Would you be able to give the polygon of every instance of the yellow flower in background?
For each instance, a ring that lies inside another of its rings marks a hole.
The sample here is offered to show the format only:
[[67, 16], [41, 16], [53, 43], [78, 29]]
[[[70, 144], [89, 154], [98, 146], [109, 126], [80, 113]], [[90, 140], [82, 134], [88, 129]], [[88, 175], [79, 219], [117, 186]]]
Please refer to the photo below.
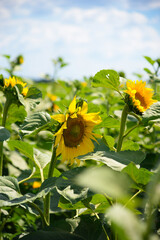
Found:
[[57, 98], [57, 96], [50, 93], [47, 93], [47, 95], [50, 99], [51, 101], [55, 101]]
[[32, 186], [35, 190], [35, 188], [39, 188], [41, 186], [41, 182], [37, 181], [34, 181]]
[[87, 82], [81, 82], [81, 84], [84, 88], [85, 87], [87, 86]]
[[24, 60], [22, 56], [20, 56], [19, 59], [19, 64], [23, 64], [24, 62]]
[[56, 137], [55, 146], [57, 146], [57, 150], [56, 155], [62, 154], [62, 162], [66, 161], [70, 162], [71, 166], [74, 162], [75, 159], [79, 165], [79, 160], [75, 158], [81, 155], [87, 154], [88, 152], [92, 152], [94, 149], [94, 145], [92, 141], [92, 140], [97, 141], [94, 137], [102, 137], [98, 134], [94, 134], [92, 131], [94, 126], [100, 123], [101, 123], [101, 119], [99, 115], [99, 113], [87, 113], [88, 109], [88, 105], [84, 100], [82, 106], [76, 107], [76, 96], [75, 96], [69, 107], [69, 112], [64, 115], [65, 114], [60, 114], [52, 116], [51, 117], [55, 120], [62, 124], [61, 127], [55, 135]]
[[59, 108], [60, 107], [56, 104], [53, 104], [53, 110], [56, 112], [58, 112]]
[[137, 81], [135, 82], [130, 80], [126, 83], [127, 86], [127, 90], [125, 90], [129, 97], [132, 101], [133, 106], [141, 113], [142, 113], [148, 109], [153, 103], [157, 102], [157, 100], [154, 100], [152, 99], [153, 95], [153, 89], [149, 88], [146, 87], [146, 82], [141, 81]]
[[26, 84], [28, 83], [25, 83], [18, 79], [14, 77], [9, 77], [9, 79], [4, 79], [4, 87], [7, 88], [10, 86], [13, 88], [14, 86], [18, 84], [22, 86], [23, 89], [22, 92], [23, 95], [26, 96], [28, 91], [28, 87], [26, 87]]

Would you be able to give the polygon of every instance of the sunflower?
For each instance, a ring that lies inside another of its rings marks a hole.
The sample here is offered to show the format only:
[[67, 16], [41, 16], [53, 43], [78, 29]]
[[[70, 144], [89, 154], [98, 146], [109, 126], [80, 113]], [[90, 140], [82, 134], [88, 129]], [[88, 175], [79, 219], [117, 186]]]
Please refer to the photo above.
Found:
[[54, 120], [58, 121], [61, 125], [60, 129], [59, 129], [55, 135], [56, 136], [55, 145], [56, 147], [57, 145], [56, 155], [62, 154], [62, 162], [66, 161], [70, 162], [71, 166], [74, 162], [75, 159], [79, 165], [79, 160], [74, 158], [78, 157], [76, 156], [87, 154], [88, 152], [92, 152], [94, 149], [94, 145], [92, 141], [93, 140], [98, 141], [94, 138], [97, 137], [102, 137], [98, 134], [96, 134], [92, 132], [94, 126], [100, 123], [101, 123], [101, 119], [99, 115], [99, 113], [87, 113], [88, 109], [88, 105], [84, 100], [80, 107], [76, 105], [76, 95], [69, 106], [68, 112], [64, 115], [65, 114], [60, 114], [52, 116], [51, 116]]
[[12, 89], [15, 85], [21, 85], [22, 87], [22, 92], [21, 92], [23, 96], [26, 96], [28, 91], [28, 87], [26, 87], [26, 84], [28, 83], [25, 83], [18, 79], [14, 77], [9, 77], [9, 79], [4, 79], [4, 86], [5, 88], [9, 88], [11, 85]]
[[[146, 87], [146, 82], [140, 81], [136, 81], [136, 82], [130, 80], [126, 82], [127, 88], [128, 89], [123, 92], [127, 93], [127, 101], [125, 102], [129, 102], [129, 104], [133, 109], [130, 110], [135, 110], [135, 112], [141, 114], [149, 108], [153, 103], [157, 102], [157, 100], [154, 100], [152, 99], [153, 95], [153, 89], [149, 88]], [[130, 101], [131, 99], [131, 103]]]

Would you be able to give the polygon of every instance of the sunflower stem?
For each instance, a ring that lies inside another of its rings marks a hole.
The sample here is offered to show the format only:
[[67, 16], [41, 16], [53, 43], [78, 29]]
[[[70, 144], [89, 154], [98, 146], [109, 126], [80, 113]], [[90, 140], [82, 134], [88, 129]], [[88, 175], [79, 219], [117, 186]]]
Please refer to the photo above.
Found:
[[126, 103], [122, 112], [121, 119], [120, 130], [117, 146], [117, 151], [118, 153], [121, 149], [123, 140], [123, 137], [125, 129], [126, 122], [127, 116], [129, 112], [129, 108], [127, 104]]
[[[56, 164], [57, 159], [56, 154], [56, 148], [54, 144], [55, 142], [55, 141], [54, 139], [53, 148], [52, 155], [49, 169], [48, 174], [48, 178], [52, 177], [53, 175]], [[49, 215], [50, 207], [50, 192], [49, 192], [44, 199], [44, 215], [48, 225], [50, 224], [50, 213]]]
[[28, 202], [28, 204], [35, 208], [39, 213], [39, 214], [41, 218], [42, 224], [42, 228], [45, 228], [43, 227], [48, 226], [48, 223], [47, 223], [42, 211], [41, 210], [34, 202]]
[[[12, 103], [10, 98], [7, 98], [5, 103], [3, 111], [2, 126], [5, 127], [7, 116], [9, 108], [11, 104]], [[2, 176], [3, 168], [3, 142], [4, 141], [0, 142], [0, 176]]]
[[[2, 126], [5, 127], [7, 116], [9, 108], [12, 102], [10, 98], [7, 98], [5, 103], [3, 111]], [[3, 172], [3, 142], [4, 141], [0, 142], [0, 176], [2, 176]], [[0, 232], [0, 240], [4, 239], [3, 238]], [[0, 211], [0, 221], [1, 219], [1, 209]]]

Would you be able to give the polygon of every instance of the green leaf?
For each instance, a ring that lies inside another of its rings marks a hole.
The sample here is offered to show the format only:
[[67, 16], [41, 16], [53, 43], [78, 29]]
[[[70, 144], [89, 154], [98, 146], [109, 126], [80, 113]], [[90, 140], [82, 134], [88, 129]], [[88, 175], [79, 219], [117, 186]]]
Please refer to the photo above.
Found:
[[121, 171], [127, 173], [136, 184], [140, 184], [145, 185], [149, 183], [150, 179], [153, 174], [154, 173], [152, 173], [146, 169], [144, 168], [140, 168], [138, 169], [135, 165], [134, 163], [131, 163]]
[[15, 85], [14, 87], [18, 100], [20, 104], [25, 105], [25, 103], [24, 98], [20, 92], [22, 91], [22, 87], [19, 83], [18, 85]]
[[1, 177], [0, 178], [0, 200], [4, 199], [2, 200], [6, 201], [4, 200], [9, 200], [19, 197], [20, 195], [21, 197], [20, 192], [17, 180], [16, 178], [7, 176], [3, 176]]
[[5, 128], [1, 126], [0, 127], [0, 142], [7, 140], [9, 137], [10, 139], [10, 132]]
[[116, 234], [117, 234], [119, 240], [139, 240], [143, 239], [144, 227], [143, 222], [139, 221], [133, 213], [132, 211], [126, 208], [125, 208], [119, 204], [115, 204], [115, 205], [108, 209], [105, 216], [107, 220], [111, 221], [113, 229], [114, 229]]
[[132, 151], [138, 151], [139, 149], [139, 144], [130, 140], [125, 141], [123, 142], [121, 151], [131, 150]]
[[9, 60], [11, 57], [10, 55], [3, 54], [2, 56]]
[[[5, 191], [6, 194], [4, 199], [4, 195], [0, 194], [0, 207], [5, 206], [12, 206], [26, 203], [30, 201], [34, 201], [38, 198], [42, 198], [43, 197], [47, 194], [54, 189], [61, 195], [73, 204], [74, 204], [94, 194], [88, 191], [90, 190], [83, 188], [75, 184], [75, 180], [74, 179], [77, 174], [81, 172], [84, 168], [76, 168], [65, 172], [59, 177], [55, 177], [49, 178], [44, 181], [39, 189], [39, 192], [36, 194], [28, 193], [24, 195], [17, 194], [15, 198], [10, 200], [10, 197], [7, 197], [7, 191], [10, 192], [11, 191], [9, 186], [8, 189], [9, 190]], [[15, 181], [17, 181], [16, 178]]]
[[152, 65], [154, 65], [155, 61], [149, 57], [148, 56], [144, 56], [145, 59]]
[[108, 168], [105, 166], [98, 168], [89, 168], [85, 170], [75, 178], [76, 183], [84, 187], [88, 187], [93, 191], [97, 193], [100, 193], [109, 195], [110, 197], [117, 198], [122, 198], [128, 196], [127, 191], [129, 187], [129, 178], [124, 175], [122, 175], [118, 172], [111, 170], [113, 169]]
[[42, 98], [42, 94], [40, 90], [38, 88], [34, 87], [30, 87], [27, 93], [26, 98], [37, 99], [38, 98]]
[[95, 76], [93, 78], [92, 86], [95, 87], [105, 87], [119, 92], [119, 87], [120, 83], [119, 79], [119, 75], [116, 71], [112, 70], [102, 70], [95, 74]]
[[11, 140], [7, 142], [9, 146], [13, 149], [17, 148], [15, 149], [17, 149], [23, 154], [27, 157], [34, 161], [33, 154], [33, 148], [29, 143], [16, 140]]
[[14, 123], [18, 121], [18, 122], [22, 122], [26, 116], [27, 114], [23, 105], [19, 106], [16, 105], [18, 104], [12, 104], [9, 109], [8, 114], [7, 123]]
[[145, 71], [149, 74], [153, 74], [148, 68], [144, 68], [144, 72]]
[[56, 184], [56, 188], [59, 194], [62, 195], [62, 196], [73, 204], [90, 196], [93, 194], [89, 192], [88, 188], [83, 188], [79, 186], [79, 185], [75, 183], [75, 178], [78, 174], [84, 170], [84, 168], [83, 167], [79, 168], [75, 168], [65, 172], [57, 179]]
[[142, 124], [147, 125], [153, 121], [156, 122], [156, 120], [160, 119], [160, 102], [157, 102], [153, 104], [153, 106], [152, 104], [150, 108], [145, 111], [142, 117]]
[[115, 170], [120, 171], [127, 165], [131, 162], [134, 162], [135, 164], [139, 164], [144, 160], [146, 155], [143, 152], [139, 151], [123, 151], [119, 152], [107, 151], [97, 151], [94, 153], [89, 153], [88, 155], [81, 157], [77, 157], [81, 160], [92, 160], [99, 161], [105, 164]]
[[45, 168], [48, 163], [50, 162], [51, 158], [51, 153], [50, 155], [48, 154], [43, 153], [38, 150], [39, 149], [34, 149], [34, 160], [36, 164], [39, 168], [40, 169], [41, 169]]
[[68, 232], [62, 231], [64, 230], [58, 229], [59, 230], [54, 229], [54, 231], [42, 231], [42, 230], [35, 232], [33, 232], [21, 238], [23, 240], [49, 240], [53, 239], [58, 240], [85, 240], [85, 239], [75, 234], [72, 234]]
[[101, 123], [94, 127], [94, 129], [98, 129], [103, 127], [106, 128], [119, 128], [120, 126], [120, 121], [119, 120], [114, 118], [110, 116], [109, 116], [105, 118], [103, 118]]
[[[46, 112], [37, 112], [39, 113], [34, 113], [34, 114], [30, 116], [25, 119], [23, 124], [21, 126], [21, 132], [24, 134], [31, 134], [31, 133], [36, 131], [37, 134], [38, 128], [40, 128], [45, 125], [51, 121], [51, 119], [50, 115]], [[44, 127], [43, 129], [45, 129]]]
[[103, 140], [107, 146], [108, 146], [110, 150], [114, 151], [114, 145], [115, 143], [114, 138], [108, 135], [103, 135]]

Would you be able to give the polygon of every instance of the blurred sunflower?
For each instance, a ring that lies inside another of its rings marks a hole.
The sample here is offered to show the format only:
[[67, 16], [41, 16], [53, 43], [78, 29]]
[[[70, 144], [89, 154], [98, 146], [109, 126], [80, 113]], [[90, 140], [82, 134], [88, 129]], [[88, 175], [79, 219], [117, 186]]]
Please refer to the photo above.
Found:
[[88, 109], [88, 105], [84, 100], [81, 105], [76, 104], [76, 95], [69, 106], [68, 113], [64, 114], [60, 114], [52, 116], [51, 117], [55, 120], [62, 124], [60, 128], [55, 135], [56, 136], [55, 145], [56, 146], [58, 146], [57, 149], [56, 155], [62, 154], [62, 162], [66, 161], [70, 162], [71, 166], [74, 162], [74, 160], [76, 160], [79, 165], [80, 161], [78, 159], [74, 159], [79, 155], [83, 155], [93, 151], [94, 149], [94, 145], [92, 141], [93, 140], [98, 141], [94, 138], [97, 137], [102, 137], [98, 134], [96, 134], [92, 132], [94, 126], [100, 123], [101, 123], [101, 119], [99, 115], [99, 113], [87, 113]]
[[9, 77], [9, 79], [4, 79], [4, 88], [9, 88], [9, 87], [13, 88], [15, 85], [21, 85], [22, 86], [22, 90], [21, 94], [24, 96], [26, 96], [28, 91], [28, 87], [26, 87], [26, 84], [28, 83], [25, 83], [18, 79], [14, 77]]
[[41, 182], [38, 181], [34, 181], [33, 184], [32, 188], [33, 186], [34, 190], [35, 188], [39, 188], [41, 186]]
[[[145, 111], [154, 103], [158, 101], [152, 99], [153, 95], [153, 89], [149, 88], [146, 87], [146, 82], [141, 81], [137, 81], [135, 82], [130, 80], [126, 82], [127, 88], [128, 89], [123, 92], [127, 93], [127, 96], [126, 101], [128, 104], [128, 100], [131, 100], [131, 102], [129, 102], [129, 106], [133, 107], [136, 113], [142, 114]], [[131, 110], [133, 110], [132, 108]]]

